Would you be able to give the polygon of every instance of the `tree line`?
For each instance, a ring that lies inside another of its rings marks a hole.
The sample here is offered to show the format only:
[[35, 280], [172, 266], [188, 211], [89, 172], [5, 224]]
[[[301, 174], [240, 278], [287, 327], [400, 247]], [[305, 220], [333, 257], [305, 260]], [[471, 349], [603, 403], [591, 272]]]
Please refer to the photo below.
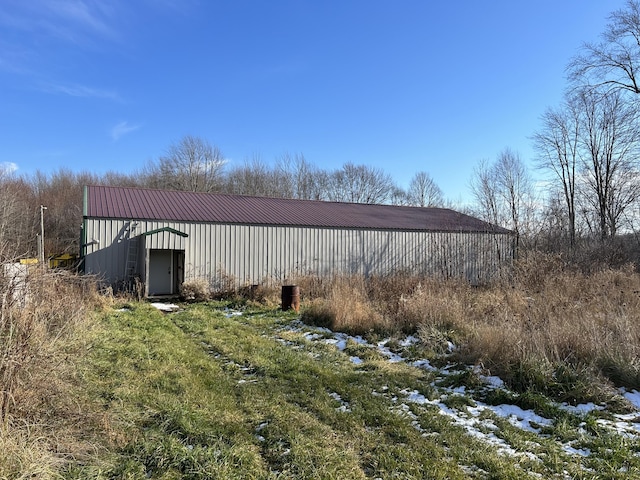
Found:
[[[417, 172], [406, 191], [399, 187], [389, 174], [378, 168], [349, 163], [336, 170], [321, 169], [304, 158], [303, 154], [283, 155], [272, 164], [255, 157], [235, 166], [227, 165], [221, 150], [200, 137], [186, 136], [169, 147], [165, 155], [149, 162], [139, 170], [130, 174], [111, 172], [101, 175], [62, 168], [50, 174], [38, 172], [31, 176], [18, 176], [6, 169], [0, 171], [0, 255], [3, 260], [13, 257], [36, 256], [42, 220], [44, 225], [45, 253], [77, 253], [79, 249], [80, 227], [82, 223], [82, 194], [84, 185], [122, 186], [286, 198], [358, 203], [406, 205], [425, 207], [443, 206], [445, 202], [442, 191], [427, 172]], [[41, 205], [48, 207], [41, 219]]]
[[585, 243], [593, 245], [595, 239], [601, 250], [611, 249], [623, 233], [636, 239], [640, 217], [640, 86], [638, 74], [640, 66], [640, 2], [628, 0], [625, 7], [612, 13], [599, 42], [585, 43], [567, 65], [567, 85], [561, 105], [547, 108], [541, 116], [541, 126], [531, 137], [535, 152], [534, 165], [543, 175], [544, 187], [536, 187], [529, 171], [516, 152], [506, 149], [493, 162], [481, 161], [474, 171], [470, 185], [475, 201], [475, 211], [487, 221], [513, 229], [531, 247], [555, 249], [574, 255], [583, 251]]
[[[481, 159], [471, 173], [469, 185], [474, 204], [456, 207], [496, 225], [511, 229], [518, 234], [522, 248], [548, 248], [571, 253], [586, 241], [609, 245], [619, 234], [636, 232], [640, 218], [640, 82], [637, 76], [640, 59], [640, 2], [629, 0], [623, 9], [613, 12], [599, 42], [585, 44], [567, 66], [568, 80], [562, 104], [547, 109], [541, 116], [540, 128], [530, 136], [535, 149], [534, 165], [544, 178], [544, 188], [535, 182], [532, 173], [518, 153], [507, 147], [493, 160]], [[444, 198], [443, 192], [426, 170], [415, 173], [406, 189], [401, 188], [385, 170], [362, 164], [348, 163], [334, 170], [322, 169], [299, 154], [285, 154], [269, 163], [256, 156], [238, 165], [229, 165], [218, 147], [199, 137], [186, 136], [168, 147], [165, 154], [131, 174], [112, 172], [101, 175], [62, 169], [50, 174], [38, 172], [31, 176], [17, 176], [9, 170], [0, 171], [0, 258], [35, 255], [40, 228], [40, 205], [48, 206], [43, 218], [45, 230], [45, 250], [51, 253], [78, 252], [82, 212], [82, 186], [89, 184], [124, 186], [346, 202], [404, 205], [423, 207], [457, 206]]]

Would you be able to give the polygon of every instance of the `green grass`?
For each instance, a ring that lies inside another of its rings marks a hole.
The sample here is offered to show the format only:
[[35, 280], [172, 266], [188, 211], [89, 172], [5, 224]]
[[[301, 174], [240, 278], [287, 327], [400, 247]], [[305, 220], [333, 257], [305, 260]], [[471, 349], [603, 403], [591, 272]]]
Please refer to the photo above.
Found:
[[[580, 460], [560, 450], [553, 435], [567, 437], [578, 420], [566, 416], [543, 437], [517, 429], [504, 420], [487, 415], [499, 428], [496, 435], [510, 444], [518, 455], [503, 455], [440, 413], [436, 405], [404, 402], [402, 392], [415, 390], [432, 399], [440, 381], [434, 373], [402, 363], [390, 363], [376, 351], [350, 341], [344, 353], [329, 344], [309, 340], [294, 314], [262, 309], [246, 309], [241, 316], [228, 316], [223, 303], [188, 305], [178, 313], [164, 314], [145, 304], [134, 304], [124, 311], [113, 310], [106, 314], [81, 370], [82, 402], [95, 410], [93, 430], [96, 440], [95, 454], [79, 461], [71, 461], [62, 473], [65, 478], [84, 479], [363, 479], [367, 478], [440, 479], [488, 478], [498, 479], [545, 478], [589, 478], [628, 478], [629, 472], [639, 473], [638, 442], [603, 430], [573, 438], [599, 454]], [[468, 394], [448, 396], [447, 407], [461, 411], [476, 404]], [[543, 398], [521, 398], [521, 404], [554, 413]], [[462, 374], [447, 382], [470, 387], [478, 383], [474, 375]], [[348, 357], [357, 355], [363, 362], [355, 365]], [[537, 459], [523, 454], [533, 450]], [[592, 421], [594, 432], [600, 424]]]

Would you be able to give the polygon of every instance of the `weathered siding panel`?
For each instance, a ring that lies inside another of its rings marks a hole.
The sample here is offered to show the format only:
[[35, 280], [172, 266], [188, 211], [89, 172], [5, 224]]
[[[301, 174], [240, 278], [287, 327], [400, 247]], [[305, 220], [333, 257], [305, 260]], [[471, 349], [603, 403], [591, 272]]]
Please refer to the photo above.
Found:
[[[186, 238], [167, 231], [146, 236], [144, 244], [146, 249], [164, 249], [185, 250], [185, 279], [201, 277], [220, 280], [220, 274], [232, 276], [240, 283], [259, 283], [263, 281], [284, 281], [292, 275], [307, 274], [329, 275], [336, 274], [386, 274], [399, 271], [418, 274], [465, 277], [474, 283], [486, 280], [493, 274], [501, 261], [510, 260], [513, 256], [513, 236], [505, 234], [430, 232], [323, 228], [257, 225], [236, 225], [172, 222], [138, 221], [134, 236], [153, 230], [168, 227], [187, 234]], [[98, 239], [99, 243], [86, 244], [85, 272], [103, 274], [106, 282], [114, 284], [124, 280], [128, 249], [128, 220], [86, 219], [85, 224], [87, 242]]]

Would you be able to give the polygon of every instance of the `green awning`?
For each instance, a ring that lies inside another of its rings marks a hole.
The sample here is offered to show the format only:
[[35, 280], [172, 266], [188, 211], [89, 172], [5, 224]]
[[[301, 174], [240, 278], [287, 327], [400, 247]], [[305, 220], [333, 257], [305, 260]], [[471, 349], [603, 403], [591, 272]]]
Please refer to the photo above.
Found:
[[179, 231], [170, 227], [164, 227], [160, 228], [145, 232], [142, 235], [146, 236], [162, 232], [167, 232], [172, 233], [178, 235], [182, 237], [188, 237], [188, 234]]

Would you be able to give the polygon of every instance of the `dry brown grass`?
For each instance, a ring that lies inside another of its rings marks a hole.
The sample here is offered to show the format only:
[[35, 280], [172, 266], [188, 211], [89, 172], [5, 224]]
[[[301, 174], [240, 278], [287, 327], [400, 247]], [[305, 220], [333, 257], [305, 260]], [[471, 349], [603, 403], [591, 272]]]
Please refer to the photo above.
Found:
[[[322, 293], [322, 297], [311, 298], [306, 304], [302, 314], [303, 321], [335, 330], [347, 332], [353, 334], [361, 334], [373, 331], [387, 331], [390, 326], [387, 319], [379, 311], [375, 309], [366, 292], [366, 281], [360, 277], [338, 277], [322, 289], [314, 293], [317, 295]], [[322, 291], [326, 287], [326, 293]]]
[[405, 275], [371, 278], [338, 278], [331, 282], [310, 283], [320, 297], [303, 303], [303, 320], [346, 332], [393, 331], [418, 332], [426, 347], [438, 354], [445, 352], [449, 341], [457, 345], [452, 359], [478, 365], [501, 377], [517, 390], [535, 389], [565, 399], [602, 399], [612, 384], [640, 389], [640, 275], [630, 266], [617, 269], [603, 269], [586, 274], [565, 264], [560, 257], [536, 254], [520, 260], [511, 272], [493, 285], [475, 288], [464, 281], [409, 277]]
[[66, 272], [55, 272], [32, 269], [22, 281], [16, 283], [13, 278], [4, 276], [0, 282], [0, 440], [0, 478], [57, 478], [55, 473], [65, 458], [85, 456], [92, 448], [78, 433], [87, 420], [89, 414], [76, 401], [74, 395], [75, 359], [79, 357], [90, 338], [93, 311], [110, 300], [97, 294], [96, 284], [88, 277], [79, 277]]
[[275, 307], [281, 304], [281, 288], [271, 283], [265, 282], [261, 284], [249, 285], [240, 288], [239, 295], [253, 303], [258, 305], [270, 307]]
[[183, 282], [180, 286], [180, 297], [183, 301], [190, 302], [200, 302], [208, 300], [211, 296], [211, 288], [209, 280], [204, 278], [195, 278]]
[[533, 256], [517, 264], [513, 285], [504, 284], [479, 292], [468, 316], [473, 327], [463, 350], [466, 359], [486, 366], [521, 388], [532, 386], [552, 389], [559, 376], [571, 370], [577, 384], [581, 383], [585, 391], [594, 381], [601, 386], [603, 378], [615, 384], [637, 388], [640, 384], [640, 366], [638, 360], [640, 348], [640, 277], [631, 266], [613, 270], [602, 270], [589, 274], [575, 271], [553, 257]]

